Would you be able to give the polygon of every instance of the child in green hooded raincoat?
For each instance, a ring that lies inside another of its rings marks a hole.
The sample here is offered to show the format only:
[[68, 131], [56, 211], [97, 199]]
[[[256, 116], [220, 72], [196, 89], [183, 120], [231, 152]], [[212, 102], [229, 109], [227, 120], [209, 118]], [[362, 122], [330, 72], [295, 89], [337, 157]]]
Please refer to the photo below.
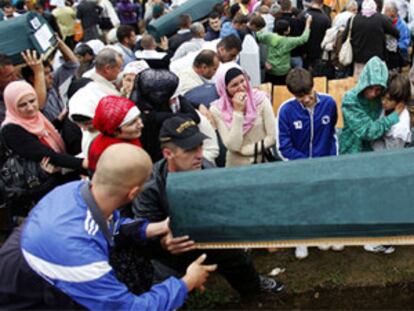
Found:
[[371, 143], [385, 135], [393, 125], [399, 123], [399, 115], [404, 109], [404, 105], [398, 105], [392, 113], [380, 119], [382, 109], [381, 96], [386, 88], [388, 79], [388, 70], [386, 64], [378, 57], [372, 57], [365, 66], [359, 78], [357, 85], [352, 89], [345, 93], [342, 104], [342, 108], [344, 120], [344, 127], [340, 136], [340, 154], [346, 154], [357, 153], [367, 151], [373, 151]]

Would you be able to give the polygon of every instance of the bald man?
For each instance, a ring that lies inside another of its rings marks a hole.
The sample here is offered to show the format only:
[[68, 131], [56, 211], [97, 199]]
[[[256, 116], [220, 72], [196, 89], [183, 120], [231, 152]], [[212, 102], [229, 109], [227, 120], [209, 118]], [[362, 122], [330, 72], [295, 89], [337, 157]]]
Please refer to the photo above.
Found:
[[167, 222], [149, 223], [145, 220], [135, 221], [120, 217], [117, 208], [129, 202], [139, 193], [152, 170], [151, 159], [144, 150], [129, 144], [117, 144], [108, 148], [101, 156], [91, 183], [80, 181], [69, 183], [55, 189], [43, 198], [33, 210], [21, 230], [16, 230], [0, 250], [0, 306], [8, 309], [85, 308], [93, 310], [169, 310], [178, 308], [182, 305], [189, 291], [195, 288], [202, 288], [208, 274], [216, 269], [215, 265], [202, 265], [206, 255], [201, 256], [188, 267], [186, 275], [181, 279], [172, 277], [161, 283], [152, 287], [150, 292], [137, 296], [128, 291], [127, 287], [116, 279], [114, 272], [108, 262], [109, 250], [114, 244], [114, 235], [124, 235], [135, 240], [140, 241], [165, 234], [169, 231]]

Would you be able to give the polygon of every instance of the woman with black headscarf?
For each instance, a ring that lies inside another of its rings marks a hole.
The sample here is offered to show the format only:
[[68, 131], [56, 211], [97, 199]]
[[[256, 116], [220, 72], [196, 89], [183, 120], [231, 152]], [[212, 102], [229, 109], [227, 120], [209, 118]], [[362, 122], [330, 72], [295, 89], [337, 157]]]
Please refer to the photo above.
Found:
[[173, 73], [167, 70], [147, 69], [140, 74], [135, 82], [134, 89], [130, 97], [135, 103], [141, 112], [142, 119], [144, 126], [140, 140], [144, 149], [149, 153], [154, 163], [163, 158], [160, 146], [159, 137], [159, 132], [162, 125], [165, 120], [174, 116], [179, 116], [193, 120], [198, 124], [200, 119], [196, 111], [193, 107], [184, 97], [180, 96], [176, 93], [178, 88], [179, 78]]

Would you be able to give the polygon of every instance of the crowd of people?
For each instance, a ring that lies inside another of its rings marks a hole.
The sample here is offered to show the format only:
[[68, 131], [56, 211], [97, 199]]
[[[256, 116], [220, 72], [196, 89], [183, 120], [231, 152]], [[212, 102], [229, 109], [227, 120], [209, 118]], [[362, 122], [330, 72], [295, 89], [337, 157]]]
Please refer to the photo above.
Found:
[[[211, 8], [203, 21], [193, 21], [191, 11], [177, 16], [177, 32], [159, 38], [146, 29], [149, 24], [183, 5], [187, 0], [95, 0], [65, 1], [1, 0], [0, 20], [12, 20], [29, 11], [42, 15], [56, 33], [56, 50], [46, 59], [34, 51], [22, 51], [23, 64], [17, 65], [0, 50], [0, 88], [1, 158], [8, 166], [2, 163], [1, 210], [7, 212], [8, 239], [0, 249], [0, 307], [8, 309], [52, 309], [69, 308], [151, 310], [171, 310], [179, 308], [193, 289], [203, 290], [208, 274], [217, 270], [242, 297], [263, 293], [279, 293], [284, 286], [280, 281], [258, 274], [247, 250], [197, 250], [190, 236], [174, 237], [169, 227], [169, 206], [166, 188], [167, 176], [172, 173], [248, 165], [404, 148], [412, 145], [414, 71], [407, 73], [411, 61], [413, 26], [410, 5], [404, 0], [325, 1], [321, 0], [248, 0], [224, 1]], [[334, 78], [353, 77], [356, 86], [346, 91], [341, 103], [336, 103], [332, 96], [314, 91], [315, 76]], [[4, 182], [4, 173], [14, 169], [17, 162], [34, 164], [42, 177], [38, 186], [26, 179], [22, 184], [10, 185]], [[292, 96], [274, 113], [270, 96], [259, 88], [260, 83], [286, 86]], [[348, 38], [352, 47], [353, 64], [342, 64], [339, 55]], [[244, 67], [240, 60], [253, 41], [258, 53], [247, 58], [252, 66]], [[365, 245], [366, 251], [388, 253], [394, 252], [393, 246]], [[307, 258], [308, 248], [301, 246], [294, 252], [298, 258]], [[343, 111], [344, 127], [337, 129], [338, 107]], [[325, 245], [323, 249], [343, 250], [343, 245]], [[254, 81], [252, 68], [258, 69], [260, 81]]]

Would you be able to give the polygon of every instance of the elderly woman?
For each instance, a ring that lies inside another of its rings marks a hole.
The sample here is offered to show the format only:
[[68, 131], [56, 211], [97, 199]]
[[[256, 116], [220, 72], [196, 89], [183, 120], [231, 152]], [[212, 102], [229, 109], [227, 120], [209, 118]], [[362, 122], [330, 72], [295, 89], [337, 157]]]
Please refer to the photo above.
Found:
[[140, 116], [140, 112], [133, 102], [130, 100], [122, 97], [114, 96], [107, 96], [100, 100], [93, 119], [93, 127], [99, 131], [100, 133], [91, 144], [88, 154], [89, 165], [89, 169], [94, 171], [97, 163], [101, 155], [110, 145], [118, 143], [129, 143], [141, 147], [141, 143], [139, 139], [143, 125]]
[[360, 13], [356, 14], [354, 18], [350, 19], [344, 32], [342, 38], [344, 42], [348, 35], [348, 33], [351, 29], [351, 39], [354, 61], [354, 76], [357, 80], [365, 64], [374, 56], [378, 56], [380, 59], [385, 60], [386, 54], [386, 38], [385, 33], [397, 39], [399, 38], [399, 31], [392, 24], [391, 20], [381, 14], [381, 8], [377, 8], [377, 3], [373, 0], [364, 0], [362, 3], [362, 8]]
[[220, 98], [214, 102], [210, 108], [218, 130], [224, 144], [228, 150], [226, 157], [226, 167], [252, 164], [255, 160], [255, 149], [257, 152], [257, 162], [262, 162], [261, 155], [262, 147], [267, 149], [275, 145], [275, 120], [270, 102], [265, 93], [257, 90], [252, 90], [247, 77], [240, 67], [234, 63], [221, 64], [217, 73], [216, 87]]
[[6, 144], [15, 153], [25, 158], [39, 163], [45, 158], [50, 159], [50, 163], [56, 167], [61, 168], [66, 168], [78, 171], [87, 168], [87, 160], [79, 158], [66, 154], [65, 144], [60, 135], [55, 127], [59, 127], [61, 120], [55, 120], [52, 125], [39, 110], [38, 98], [32, 86], [26, 82], [22, 81], [16, 81], [9, 84], [4, 91], [4, 98], [6, 109], [6, 117], [2, 125], [2, 134]]
[[139, 60], [141, 61], [134, 61], [127, 64], [121, 73], [122, 77], [121, 95], [127, 98], [129, 98], [133, 88], [135, 79], [137, 75], [138, 75], [143, 71], [151, 67], [143, 60]]

